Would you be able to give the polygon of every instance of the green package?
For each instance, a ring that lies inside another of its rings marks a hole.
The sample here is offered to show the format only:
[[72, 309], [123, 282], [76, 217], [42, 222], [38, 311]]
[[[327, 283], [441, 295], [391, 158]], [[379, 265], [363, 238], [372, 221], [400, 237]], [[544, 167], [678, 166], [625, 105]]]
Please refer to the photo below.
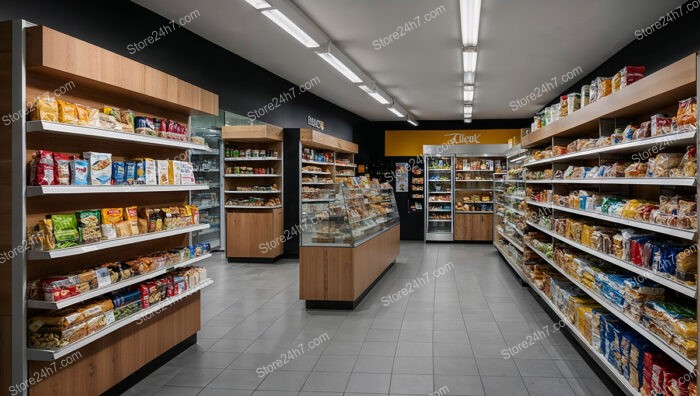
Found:
[[54, 237], [56, 241], [56, 248], [65, 248], [75, 246], [80, 243], [80, 236], [77, 225], [77, 221], [75, 215], [57, 214], [59, 215], [51, 215], [51, 220], [53, 224]]

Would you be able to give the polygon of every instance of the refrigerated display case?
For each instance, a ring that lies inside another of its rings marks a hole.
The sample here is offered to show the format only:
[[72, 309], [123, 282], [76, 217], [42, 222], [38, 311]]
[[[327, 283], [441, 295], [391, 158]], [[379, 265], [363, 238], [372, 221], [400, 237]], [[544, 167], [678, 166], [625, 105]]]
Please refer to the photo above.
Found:
[[425, 212], [425, 241], [453, 241], [453, 183], [454, 177], [453, 156], [434, 156], [426, 155], [425, 158], [425, 206], [427, 209]]

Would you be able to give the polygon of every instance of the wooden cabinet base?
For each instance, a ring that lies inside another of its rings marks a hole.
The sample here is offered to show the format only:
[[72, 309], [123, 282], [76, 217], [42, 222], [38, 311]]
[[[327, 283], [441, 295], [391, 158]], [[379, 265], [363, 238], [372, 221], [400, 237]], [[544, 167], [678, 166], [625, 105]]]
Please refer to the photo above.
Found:
[[249, 210], [241, 209], [227, 212], [226, 217], [227, 236], [226, 253], [229, 262], [243, 261], [272, 262], [279, 258], [283, 253], [284, 223], [284, 214], [283, 209], [253, 209]]
[[84, 396], [101, 394], [111, 389], [148, 364], [197, 333], [201, 326], [200, 306], [201, 301], [199, 292], [191, 296], [155, 313], [153, 317], [145, 317], [142, 322], [137, 321], [88, 345], [69, 356], [55, 362], [30, 361], [28, 367], [28, 378], [32, 377], [33, 373], [53, 372], [28, 390], [30, 395], [67, 395]]
[[464, 214], [456, 213], [454, 217], [454, 241], [493, 241], [493, 214], [484, 214], [474, 213]]
[[376, 282], [389, 268], [395, 261], [400, 249], [400, 226], [396, 225], [357, 247], [301, 246], [300, 251], [300, 299], [307, 300], [307, 308], [353, 309]]

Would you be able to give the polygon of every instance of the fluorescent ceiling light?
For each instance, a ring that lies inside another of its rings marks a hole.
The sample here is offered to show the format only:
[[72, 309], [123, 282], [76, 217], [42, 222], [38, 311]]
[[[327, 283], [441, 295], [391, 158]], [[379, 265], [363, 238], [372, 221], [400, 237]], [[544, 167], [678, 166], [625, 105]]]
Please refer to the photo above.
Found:
[[474, 96], [474, 85], [466, 85], [464, 88], [464, 97], [463, 95], [464, 102], [473, 102]]
[[366, 85], [360, 85], [359, 88], [360, 88], [377, 101], [382, 104], [386, 105], [392, 103], [384, 97], [377, 89], [373, 89]]
[[280, 11], [276, 9], [271, 9], [262, 11], [263, 14], [284, 30], [298, 41], [308, 48], [314, 48], [319, 47], [319, 44], [284, 14]]
[[464, 47], [471, 46], [476, 46], [478, 43], [478, 39], [481, 8], [481, 0], [460, 0], [460, 16], [461, 24], [462, 42]]
[[407, 117], [407, 122], [414, 126], [418, 126], [418, 122], [411, 116], [409, 115], [408, 119]]
[[471, 123], [472, 121], [472, 119], [470, 118], [465, 118], [464, 121], [466, 123]]
[[475, 73], [473, 72], [467, 72], [469, 73], [464, 73], [464, 81], [463, 81], [465, 85], [473, 85], [475, 82]]
[[465, 116], [471, 116], [473, 112], [473, 106], [471, 105], [465, 105], [464, 108], [464, 112]]
[[394, 114], [401, 118], [405, 117], [405, 114], [402, 113], [398, 110], [393, 107], [389, 107], [388, 110], [392, 112]]
[[357, 74], [362, 74], [357, 66], [339, 50], [329, 43], [327, 48], [323, 51], [317, 52], [318, 57], [319, 56], [347, 78], [354, 83], [362, 83], [363, 79]]
[[463, 68], [465, 73], [475, 73], [476, 69], [477, 57], [477, 51], [476, 47], [471, 47], [467, 48], [464, 48], [463, 53]]
[[246, 2], [255, 8], [259, 10], [261, 9], [270, 8], [271, 6], [267, 1], [263, 0], [245, 0]]

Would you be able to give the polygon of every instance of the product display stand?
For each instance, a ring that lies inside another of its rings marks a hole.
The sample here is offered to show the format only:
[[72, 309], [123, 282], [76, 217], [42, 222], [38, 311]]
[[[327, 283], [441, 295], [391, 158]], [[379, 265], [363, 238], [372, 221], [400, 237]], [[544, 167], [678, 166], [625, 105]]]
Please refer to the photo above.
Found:
[[522, 165], [526, 157], [526, 150], [515, 148], [508, 151], [506, 155], [507, 165], [507, 170], [494, 177], [498, 177], [495, 192], [495, 218], [493, 230], [495, 246], [516, 273], [522, 278], [522, 271], [520, 263], [523, 259], [523, 231], [525, 227], [525, 212], [524, 199], [525, 195], [524, 172]]
[[[5, 140], [6, 158], [11, 159], [12, 168], [11, 207], [5, 202], [3, 212], [11, 216], [12, 243], [3, 242], [3, 246], [20, 246], [12, 260], [12, 277], [4, 276], [7, 292], [2, 299], [3, 331], [2, 362], [13, 362], [2, 370], [2, 383], [19, 385], [33, 377], [35, 382], [25, 393], [38, 395], [55, 394], [92, 395], [106, 392], [155, 359], [183, 343], [192, 342], [200, 328], [200, 290], [212, 283], [205, 278], [198, 285], [144, 309], [110, 322], [111, 311], [105, 314], [106, 325], [88, 324], [88, 333], [70, 340], [56, 349], [29, 348], [27, 318], [81, 302], [88, 297], [108, 297], [115, 288], [158, 277], [175, 268], [194, 263], [209, 256], [201, 256], [164, 269], [145, 273], [124, 283], [112, 283], [114, 287], [99, 287], [77, 297], [54, 303], [27, 299], [27, 282], [54, 275], [80, 272], [104, 263], [121, 261], [190, 244], [190, 233], [209, 228], [209, 224], [198, 224], [106, 240], [59, 249], [42, 251], [42, 243], [26, 250], [26, 232], [47, 215], [66, 214], [98, 208], [151, 207], [177, 207], [188, 203], [190, 191], [202, 190], [203, 185], [150, 185], [114, 186], [92, 185], [28, 186], [28, 172], [31, 153], [46, 150], [78, 156], [85, 152], [111, 153], [113, 162], [138, 157], [158, 159], [189, 159], [188, 150], [211, 150], [205, 144], [190, 142], [188, 134], [182, 140], [91, 127], [43, 121], [25, 121], [25, 106], [44, 92], [56, 92], [57, 87], [72, 87], [60, 91], [60, 100], [100, 108], [106, 105], [133, 110], [138, 116], [163, 117], [187, 125], [192, 114], [218, 114], [218, 96], [157, 70], [45, 27], [32, 25], [23, 20], [0, 25], [3, 39], [12, 37], [12, 43], [1, 42], [3, 69], [13, 72], [3, 74], [3, 79], [12, 79], [11, 109], [6, 108], [10, 100], [10, 92], [4, 91], [3, 107], [22, 116], [12, 124], [12, 144]], [[54, 367], [53, 373], [37, 382], [36, 375], [48, 367]], [[74, 358], [71, 364], [56, 360], [67, 356]], [[138, 324], [148, 314], [147, 324]], [[11, 342], [12, 356], [7, 355]]]
[[[646, 312], [633, 314], [634, 294], [623, 293], [624, 307], [614, 300], [608, 284], [617, 273], [645, 283], [645, 287], [663, 291], [664, 300], [697, 308], [697, 255], [680, 270], [680, 255], [659, 260], [659, 267], [646, 268], [641, 257], [638, 263], [627, 260], [624, 251], [616, 248], [618, 241], [626, 238], [621, 232], [660, 241], [657, 246], [692, 246], [697, 244], [697, 213], [691, 212], [688, 218], [681, 219], [690, 206], [697, 207], [697, 158], [692, 158], [698, 147], [697, 124], [611, 144], [605, 142], [614, 131], [649, 120], [650, 115], [662, 112], [675, 115], [680, 101], [695, 96], [699, 93], [697, 57], [692, 54], [561, 119], [523, 136], [522, 145], [530, 150], [525, 162], [524, 201], [518, 208], [527, 221], [523, 242], [511, 240], [513, 235], [501, 235], [512, 246], [518, 244], [524, 258], [519, 259], [497, 242], [496, 247], [519, 275], [558, 317], [563, 319], [580, 344], [627, 395], [643, 395], [601, 351], [592, 346], [590, 335], [583, 332], [579, 317], [574, 324], [570, 319], [578, 314], [563, 311], [561, 304], [553, 302], [550, 287], [542, 284], [542, 274], [570, 283], [577, 293], [605, 311], [613, 322], [621, 322], [653, 348], [654, 353], [661, 354], [664, 362], [680, 372], [696, 370], [695, 348], [686, 355], [679, 345], [686, 343], [672, 330], [663, 330], [662, 334], [672, 334], [673, 343], [659, 333], [658, 324], [651, 324]], [[635, 199], [654, 208], [654, 202], [670, 199], [683, 201], [685, 206], [667, 214], [664, 202], [655, 204], [660, 217], [646, 219], [628, 211], [605, 213], [595, 209], [597, 204], [587, 205], [587, 201], [596, 197], [617, 197], [625, 203]], [[587, 265], [603, 266], [608, 276], [596, 275], [593, 288], [586, 277]], [[671, 157], [680, 158], [684, 152], [687, 157], [674, 175], [664, 168]], [[624, 164], [610, 176], [593, 173], [593, 169], [608, 167], [613, 164]], [[566, 148], [587, 141], [604, 143], [571, 151]], [[605, 233], [616, 234], [610, 241], [599, 244], [592, 241]], [[678, 217], [678, 223], [659, 223], [664, 216]], [[656, 158], [651, 164], [653, 174], [646, 169], [648, 158]], [[639, 174], [634, 173], [641, 162], [645, 171]], [[629, 244], [648, 243], [631, 238]], [[675, 274], [667, 268], [670, 261], [674, 264]], [[580, 169], [593, 176], [578, 175]], [[656, 175], [659, 171], [668, 173], [667, 177]], [[509, 192], [506, 188], [503, 200], [507, 199]], [[590, 230], [598, 230], [599, 234], [589, 234]], [[578, 234], [581, 223], [585, 229]], [[696, 326], [696, 314], [691, 323]]]
[[283, 241], [279, 239], [284, 234], [283, 183], [284, 166], [283, 155], [283, 135], [282, 128], [269, 125], [254, 125], [250, 126], [225, 126], [221, 129], [226, 152], [224, 160], [226, 168], [224, 176], [226, 217], [227, 255], [230, 262], [250, 261], [275, 262], [283, 253]]
[[494, 196], [493, 186], [494, 180], [494, 173], [502, 171], [505, 167], [504, 159], [500, 157], [492, 157], [465, 155], [455, 155], [454, 207], [455, 218], [454, 231], [454, 241], [492, 241], [493, 230]]

